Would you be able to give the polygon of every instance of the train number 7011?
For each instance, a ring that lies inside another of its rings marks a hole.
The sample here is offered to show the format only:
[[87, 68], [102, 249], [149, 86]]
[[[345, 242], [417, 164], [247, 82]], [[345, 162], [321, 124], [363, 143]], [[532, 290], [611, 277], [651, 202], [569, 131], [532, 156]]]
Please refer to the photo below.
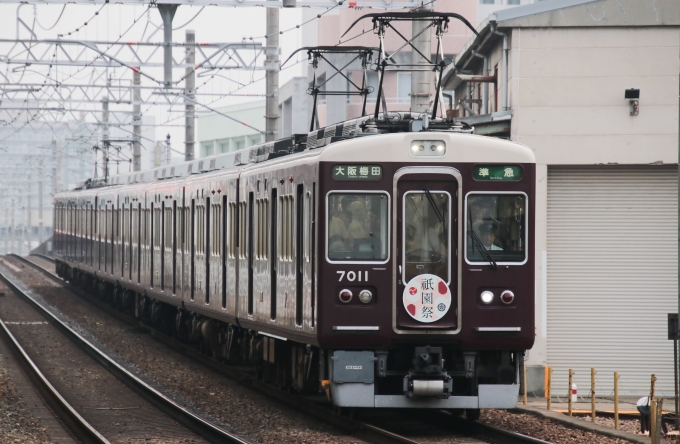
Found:
[[364, 281], [368, 281], [368, 271], [356, 271], [358, 272], [350, 271], [347, 272], [343, 271], [337, 271], [339, 278], [339, 282], [341, 282], [345, 276], [347, 281], [351, 282], [358, 281], [356, 282]]

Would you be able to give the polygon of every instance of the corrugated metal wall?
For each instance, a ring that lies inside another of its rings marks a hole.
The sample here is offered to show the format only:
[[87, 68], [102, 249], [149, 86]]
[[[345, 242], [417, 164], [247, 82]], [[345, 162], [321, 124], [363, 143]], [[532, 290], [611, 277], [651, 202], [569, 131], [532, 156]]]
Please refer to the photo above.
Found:
[[659, 393], [669, 397], [674, 395], [672, 341], [667, 341], [667, 312], [677, 312], [678, 202], [677, 168], [644, 166], [634, 167], [548, 167], [547, 321], [547, 342], [548, 364], [553, 367], [553, 393], [563, 397], [568, 387], [568, 368], [575, 368], [579, 394], [588, 395], [590, 388], [590, 367], [597, 368], [597, 396], [608, 396], [613, 390], [613, 371], [620, 372], [620, 393], [633, 395], [649, 393], [651, 373], [657, 374]]

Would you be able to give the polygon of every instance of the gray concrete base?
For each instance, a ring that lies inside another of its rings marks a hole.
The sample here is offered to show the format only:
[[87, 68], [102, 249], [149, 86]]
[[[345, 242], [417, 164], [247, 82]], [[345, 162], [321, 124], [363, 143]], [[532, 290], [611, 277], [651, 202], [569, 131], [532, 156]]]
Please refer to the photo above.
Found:
[[573, 417], [568, 416], [557, 412], [550, 411], [540, 408], [529, 406], [519, 405], [514, 411], [521, 413], [526, 413], [553, 420], [568, 426], [579, 429], [593, 432], [614, 438], [626, 440], [630, 442], [642, 444], [650, 444], [651, 440], [647, 437], [641, 435], [637, 435], [612, 428]]
[[545, 366], [526, 366], [527, 376], [527, 393], [529, 397], [545, 397]]

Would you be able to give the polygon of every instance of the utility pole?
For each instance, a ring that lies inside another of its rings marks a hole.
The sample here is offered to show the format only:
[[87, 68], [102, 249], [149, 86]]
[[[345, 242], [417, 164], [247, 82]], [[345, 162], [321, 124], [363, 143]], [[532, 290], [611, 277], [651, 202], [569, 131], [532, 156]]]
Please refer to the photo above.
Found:
[[27, 230], [27, 254], [30, 254], [32, 243], [32, 211], [31, 180], [31, 176], [29, 173], [28, 177], [27, 188], [27, 203], [26, 210], [27, 220], [26, 224]]
[[[265, 130], [266, 136], [266, 141], [273, 141], [277, 139], [278, 135], [278, 100], [279, 74], [278, 70], [266, 70], [266, 126]], [[279, 63], [279, 8], [266, 8], [266, 30], [267, 40], [266, 59], [267, 65]]]
[[15, 219], [15, 201], [16, 200], [12, 199], [11, 204], [11, 238], [10, 253], [14, 252], [15, 250], [15, 241], [16, 235], [15, 230], [16, 232]]
[[[190, 161], [195, 159], [195, 106], [193, 102], [185, 99], [185, 161]], [[195, 48], [187, 45], [185, 56], [185, 63], [190, 66], [186, 68], [185, 87], [185, 96], [192, 100], [195, 100], [195, 72], [194, 68], [195, 60]], [[195, 43], [195, 31], [191, 30], [187, 30], [185, 35], [186, 37], [186, 43]]]
[[[108, 171], [109, 149], [109, 142], [110, 138], [109, 133], [109, 127], [108, 123], [109, 115], [109, 101], [108, 92], [101, 100], [102, 104], [102, 143], [104, 175], [104, 180], [108, 180]], [[107, 83], [109, 82], [107, 79]]]
[[[431, 22], [427, 19], [415, 20], [412, 23], [412, 31], [413, 45], [417, 50], [411, 49], [411, 65], [426, 65], [430, 64], [431, 52]], [[432, 83], [432, 71], [425, 68], [421, 71], [413, 71], [411, 74], [411, 112], [418, 114], [428, 112], [430, 101], [430, 90]], [[417, 12], [428, 12], [432, 8], [428, 6], [423, 6], [417, 9]], [[425, 60], [418, 51], [429, 58]]]
[[170, 134], [167, 134], [166, 139], [166, 154], [165, 165], [169, 166], [171, 162], [171, 138]]
[[133, 172], [141, 171], [141, 119], [142, 121], [141, 112], [141, 91], [140, 87], [141, 83], [141, 75], [139, 70], [133, 70], [133, 151]]
[[38, 237], [39, 245], [42, 245], [44, 240], [44, 232], [43, 209], [43, 166], [39, 166], [39, 172], [40, 178], [38, 182]]
[[9, 208], [5, 207], [5, 220], [4, 241], [4, 254], [9, 254], [9, 238], [10, 230], [11, 224], [10, 226]]
[[164, 47], [164, 88], [168, 89], [172, 87], [172, 49], [171, 45], [172, 41], [172, 24], [178, 5], [164, 4], [158, 4], [157, 7], [161, 16], [163, 23]]

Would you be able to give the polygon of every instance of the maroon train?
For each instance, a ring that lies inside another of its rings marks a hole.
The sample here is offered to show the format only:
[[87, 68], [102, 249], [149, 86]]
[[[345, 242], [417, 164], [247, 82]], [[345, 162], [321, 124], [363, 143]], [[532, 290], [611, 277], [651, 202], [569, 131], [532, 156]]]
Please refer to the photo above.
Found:
[[220, 359], [255, 363], [264, 379], [299, 390], [329, 389], [333, 404], [344, 407], [408, 407], [466, 409], [468, 417], [477, 418], [480, 408], [510, 408], [516, 405], [522, 355], [534, 342], [534, 229], [535, 161], [532, 150], [512, 142], [468, 134], [451, 122], [433, 120], [426, 131], [408, 132], [411, 115], [393, 113], [392, 121], [405, 123], [378, 129], [368, 116], [286, 139], [175, 166], [117, 176], [104, 183], [92, 182], [55, 197], [54, 245], [58, 274], [139, 317], [200, 346]]

